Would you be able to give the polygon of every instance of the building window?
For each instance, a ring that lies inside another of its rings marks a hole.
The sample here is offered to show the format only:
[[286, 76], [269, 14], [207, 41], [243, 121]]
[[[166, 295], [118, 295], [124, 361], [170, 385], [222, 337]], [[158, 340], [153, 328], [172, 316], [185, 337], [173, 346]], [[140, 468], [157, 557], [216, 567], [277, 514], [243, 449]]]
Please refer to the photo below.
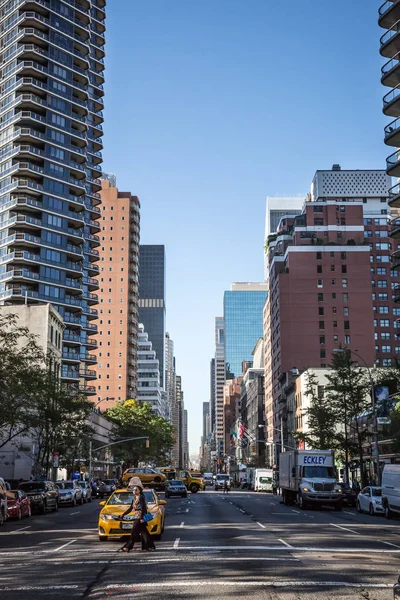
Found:
[[335, 285], [336, 281], [335, 279], [332, 279], [331, 282], [332, 285]]
[[323, 281], [322, 279], [318, 279], [317, 282], [317, 286], [318, 288], [322, 288], [323, 286]]
[[325, 336], [320, 336], [320, 344], [323, 344], [321, 345], [325, 344]]
[[323, 293], [318, 293], [318, 301], [321, 302], [324, 300], [324, 296]]
[[332, 299], [335, 300], [336, 300], [336, 293], [332, 293]]
[[390, 323], [389, 319], [380, 319], [380, 327], [390, 327]]
[[331, 272], [334, 272], [335, 270], [335, 266], [333, 263], [331, 266]]
[[389, 345], [383, 345], [385, 346], [381, 346], [381, 352], [384, 353], [391, 353], [391, 346]]
[[346, 302], [347, 304], [348, 300], [348, 293], [343, 293], [342, 298], [343, 296], [343, 302]]
[[344, 307], [343, 312], [344, 316], [349, 316], [349, 309], [348, 307]]
[[344, 321], [344, 328], [345, 330], [349, 330], [350, 329], [350, 325], [349, 321]]
[[319, 307], [318, 310], [319, 317], [320, 316], [324, 316], [324, 309], [323, 307]]
[[379, 309], [379, 313], [382, 314], [389, 314], [389, 307], [387, 306], [380, 306]]
[[337, 343], [338, 341], [338, 336], [336, 335], [334, 335], [334, 343]]
[[346, 274], [347, 272], [347, 265], [341, 265], [341, 270], [342, 274]]
[[320, 273], [318, 274], [322, 273], [322, 265], [317, 265], [317, 273]]
[[332, 307], [332, 311], [334, 315], [335, 314], [337, 313], [337, 307]]
[[345, 345], [349, 345], [351, 342], [351, 340], [350, 335], [345, 335], [344, 337]]
[[319, 321], [319, 328], [320, 330], [324, 330], [325, 328], [325, 326], [324, 321]]
[[320, 357], [321, 359], [325, 359], [326, 357], [326, 351], [324, 350], [320, 350]]
[[336, 328], [337, 328], [338, 324], [337, 326], [337, 321], [333, 321], [333, 327]]
[[391, 338], [391, 334], [388, 332], [385, 332], [381, 333], [381, 339], [384, 340], [390, 340]]
[[316, 254], [316, 258], [317, 260], [321, 260], [322, 258], [322, 254], [321, 252], [317, 252]]
[[346, 279], [342, 279], [342, 287], [346, 288], [348, 284], [348, 280]]

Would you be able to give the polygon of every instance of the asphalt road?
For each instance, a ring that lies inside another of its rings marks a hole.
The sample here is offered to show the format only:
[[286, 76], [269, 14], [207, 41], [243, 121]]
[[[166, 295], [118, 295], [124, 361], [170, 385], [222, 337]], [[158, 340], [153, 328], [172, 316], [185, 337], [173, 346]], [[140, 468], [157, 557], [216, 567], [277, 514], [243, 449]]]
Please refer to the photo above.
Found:
[[166, 509], [166, 529], [161, 541], [156, 542], [157, 553], [143, 553], [139, 550], [128, 554], [117, 553], [121, 540], [99, 542], [97, 533], [98, 501], [74, 508], [63, 507], [58, 513], [39, 515], [17, 522], [8, 521], [0, 530], [0, 597], [9, 600], [36, 599], [107, 599], [168, 600], [185, 598], [196, 600], [210, 597], [214, 600], [226, 600], [239, 595], [242, 600], [261, 600], [338, 599], [375, 600], [392, 599], [392, 586], [400, 571], [400, 520], [388, 520], [380, 516], [359, 515], [354, 508], [345, 508], [341, 513], [330, 509], [301, 511], [296, 507], [287, 507], [280, 503], [280, 498], [267, 494], [250, 493], [244, 490], [225, 494], [212, 491], [189, 495], [187, 499], [168, 498]]

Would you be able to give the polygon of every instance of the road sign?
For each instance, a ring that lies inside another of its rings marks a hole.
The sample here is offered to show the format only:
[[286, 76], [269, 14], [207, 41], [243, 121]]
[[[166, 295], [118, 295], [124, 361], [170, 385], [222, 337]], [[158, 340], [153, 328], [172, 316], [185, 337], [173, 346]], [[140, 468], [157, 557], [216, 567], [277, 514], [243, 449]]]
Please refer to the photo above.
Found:
[[59, 460], [60, 454], [59, 452], [53, 452], [52, 456], [53, 468], [58, 468], [59, 464]]

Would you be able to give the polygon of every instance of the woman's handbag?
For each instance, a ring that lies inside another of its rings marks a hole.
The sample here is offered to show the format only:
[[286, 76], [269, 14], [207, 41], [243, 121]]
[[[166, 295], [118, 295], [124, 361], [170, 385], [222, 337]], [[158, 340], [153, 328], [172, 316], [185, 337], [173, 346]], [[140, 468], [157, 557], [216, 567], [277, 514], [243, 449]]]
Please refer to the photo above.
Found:
[[146, 523], [151, 521], [152, 520], [153, 520], [155, 515], [154, 515], [151, 513], [146, 513], [143, 517], [143, 519]]

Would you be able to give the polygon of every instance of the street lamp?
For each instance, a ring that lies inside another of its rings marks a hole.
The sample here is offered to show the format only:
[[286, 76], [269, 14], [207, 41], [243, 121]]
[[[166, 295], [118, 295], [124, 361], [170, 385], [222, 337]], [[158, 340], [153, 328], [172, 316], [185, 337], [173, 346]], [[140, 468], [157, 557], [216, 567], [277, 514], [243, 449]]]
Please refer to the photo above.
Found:
[[[114, 442], [108, 443], [99, 447], [94, 450], [96, 452], [105, 448], [111, 446], [122, 443], [131, 441], [145, 439], [146, 441], [146, 448], [149, 448], [149, 436], [138, 436], [140, 437], [135, 437], [123, 439]], [[92, 440], [90, 440], [89, 445], [89, 482], [92, 478], [91, 476], [92, 470], [92, 455], [93, 451], [92, 446]]]
[[[368, 365], [363, 357], [353, 350], [349, 348], [344, 349], [342, 348], [337, 348], [333, 350], [333, 353], [339, 354], [343, 354], [347, 351], [354, 355], [358, 357], [366, 368], [367, 368], [370, 380], [371, 394], [372, 407], [373, 417], [373, 433], [375, 452], [376, 457], [377, 475], [377, 485], [380, 487], [381, 483], [380, 460], [378, 438], [378, 426], [376, 409], [375, 398], [375, 382], [371, 373], [371, 369]], [[362, 458], [360, 455], [360, 461]]]
[[116, 399], [113, 397], [106, 397], [99, 400], [93, 405], [93, 409], [94, 409], [100, 404], [105, 401], [112, 401]]

